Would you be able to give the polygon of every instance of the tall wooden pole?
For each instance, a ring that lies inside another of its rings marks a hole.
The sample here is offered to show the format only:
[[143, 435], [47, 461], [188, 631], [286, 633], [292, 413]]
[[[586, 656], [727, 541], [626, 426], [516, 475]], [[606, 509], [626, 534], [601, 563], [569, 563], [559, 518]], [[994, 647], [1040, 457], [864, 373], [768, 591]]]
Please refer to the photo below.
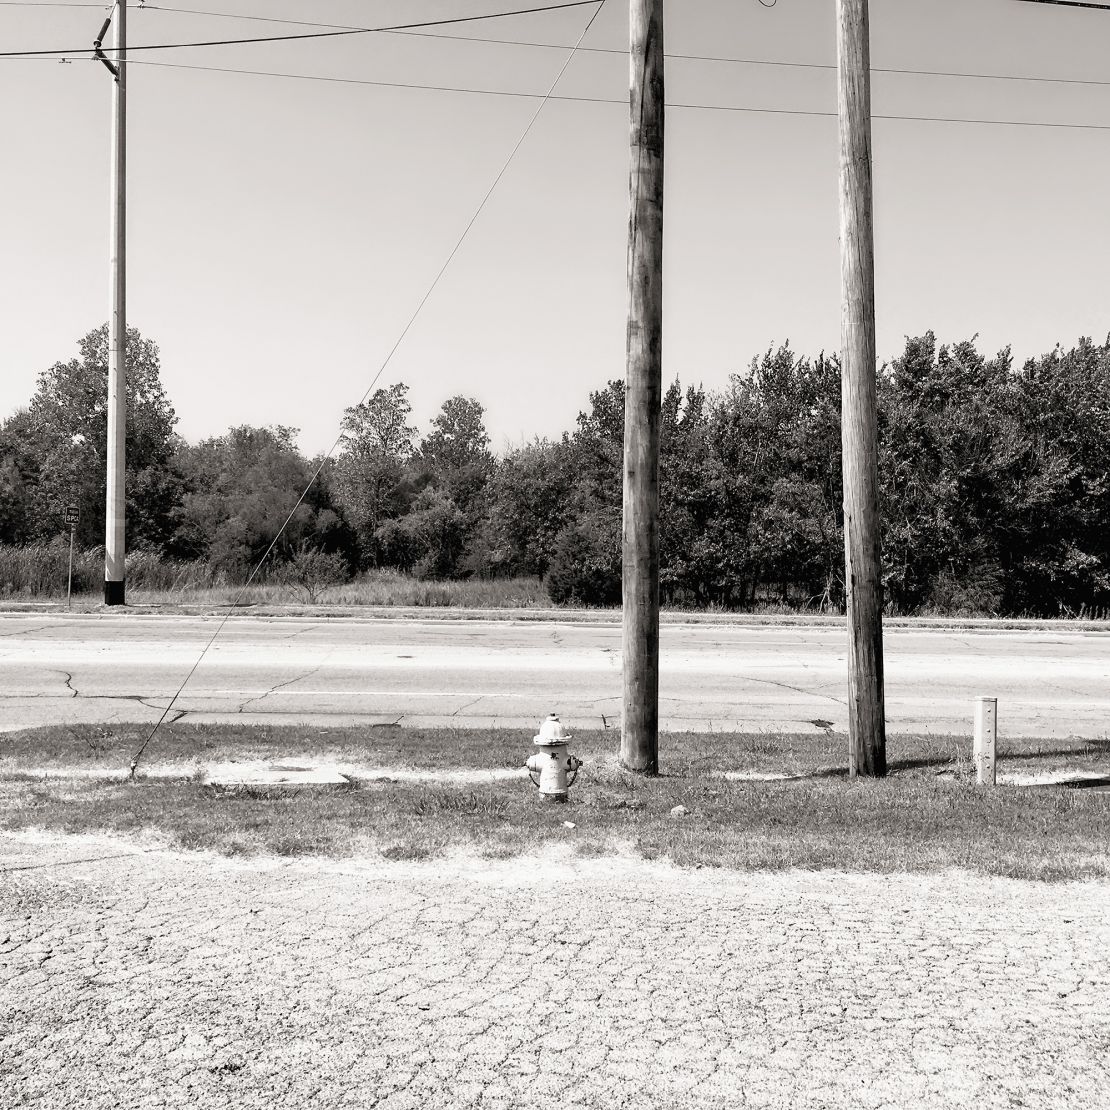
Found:
[[662, 275], [664, 164], [664, 45], [663, 0], [630, 0], [631, 138], [627, 354], [625, 414], [623, 520], [623, 683], [621, 764], [628, 769], [653, 775], [658, 769], [659, 594], [659, 449], [662, 367]]
[[113, 121], [111, 250], [110, 259], [112, 295], [108, 350], [107, 464], [104, 603], [110, 606], [125, 604], [125, 450], [126, 428], [126, 50], [127, 0], [118, 0], [115, 15], [115, 38], [116, 50], [113, 92]]
[[840, 216], [842, 292], [842, 432], [846, 599], [847, 603], [849, 696], [849, 775], [883, 776], [886, 772], [882, 621], [882, 599], [876, 423], [876, 362], [868, 0], [837, 0], [838, 48], [838, 95], [840, 138]]

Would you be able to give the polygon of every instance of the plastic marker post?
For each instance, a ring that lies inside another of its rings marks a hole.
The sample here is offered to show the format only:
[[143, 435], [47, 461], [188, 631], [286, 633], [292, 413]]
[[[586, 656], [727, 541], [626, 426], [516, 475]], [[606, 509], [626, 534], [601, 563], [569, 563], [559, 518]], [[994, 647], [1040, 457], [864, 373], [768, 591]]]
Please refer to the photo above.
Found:
[[974, 755], [977, 771], [977, 782], [982, 785], [996, 785], [997, 700], [995, 697], [977, 697], [975, 705], [974, 728]]

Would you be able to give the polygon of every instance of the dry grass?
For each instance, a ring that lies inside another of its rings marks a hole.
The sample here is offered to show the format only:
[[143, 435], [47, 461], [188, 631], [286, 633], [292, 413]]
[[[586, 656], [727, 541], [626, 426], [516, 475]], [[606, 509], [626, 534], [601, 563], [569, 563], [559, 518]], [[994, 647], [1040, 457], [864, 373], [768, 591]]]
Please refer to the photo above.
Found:
[[[924, 872], [956, 867], [989, 874], [1041, 880], [1110, 879], [1110, 794], [1063, 788], [977, 788], [970, 775], [966, 741], [922, 736], [890, 743], [892, 774], [883, 781], [848, 781], [843, 772], [844, 737], [816, 735], [676, 735], [661, 739], [665, 774], [652, 779], [633, 775], [617, 766], [615, 733], [582, 733], [573, 746], [587, 764], [567, 806], [542, 804], [526, 781], [504, 780], [476, 787], [364, 779], [343, 787], [217, 789], [199, 782], [192, 770], [200, 763], [227, 759], [308, 756], [367, 767], [447, 770], [519, 766], [529, 752], [529, 737], [518, 731], [222, 729], [175, 726], [166, 730], [151, 758], [180, 767], [178, 779], [129, 782], [71, 778], [30, 779], [20, 768], [78, 766], [93, 771], [125, 768], [141, 730], [38, 729], [0, 738], [0, 827], [129, 833], [155, 829], [181, 848], [244, 854], [379, 855], [387, 859], [427, 859], [455, 851], [495, 859], [536, 852], [554, 843], [582, 856], [628, 853], [671, 860], [680, 866], [748, 869], [825, 868], [874, 872]], [[1002, 751], [1004, 765], [1025, 770], [1110, 769], [1110, 741], [1009, 741]], [[723, 770], [801, 775], [785, 781], [728, 781], [712, 773]], [[686, 806], [686, 817], [669, 815], [675, 805]]]
[[[304, 605], [304, 589], [265, 568], [257, 583], [244, 587], [205, 561], [170, 560], [147, 552], [128, 552], [126, 569], [129, 604], [136, 606], [182, 606], [212, 608]], [[322, 588], [311, 604], [318, 607], [553, 608], [552, 603], [538, 577], [485, 580], [423, 581], [392, 569], [369, 571], [344, 584]], [[66, 599], [69, 559], [68, 543], [59, 540], [46, 544], [15, 546], [0, 543], [0, 599]], [[103, 548], [74, 552], [73, 597], [78, 609], [99, 604], [103, 588]]]
[[[506, 608], [553, 608], [551, 601], [538, 578], [472, 579], [453, 581], [422, 581], [396, 571], [370, 571], [347, 583], [324, 588], [312, 603], [316, 608], [343, 607], [417, 608], [432, 607], [487, 609]], [[231, 585], [201, 589], [171, 590], [144, 588], [141, 584], [129, 590], [128, 600], [132, 604], [157, 606], [184, 605], [208, 608], [293, 606], [304, 603], [303, 592], [294, 584], [268, 582], [243, 588]]]

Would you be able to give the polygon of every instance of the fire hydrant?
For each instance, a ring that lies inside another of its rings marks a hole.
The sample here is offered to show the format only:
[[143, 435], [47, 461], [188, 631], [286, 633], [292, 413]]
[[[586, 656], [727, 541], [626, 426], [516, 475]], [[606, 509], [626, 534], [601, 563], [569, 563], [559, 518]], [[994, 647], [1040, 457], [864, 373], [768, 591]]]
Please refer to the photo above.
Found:
[[526, 767], [542, 798], [546, 801], [557, 803], [566, 803], [568, 795], [568, 789], [575, 781], [582, 761], [569, 754], [568, 747], [571, 738], [557, 716], [552, 713], [541, 723], [539, 732], [533, 741], [539, 750], [527, 760]]

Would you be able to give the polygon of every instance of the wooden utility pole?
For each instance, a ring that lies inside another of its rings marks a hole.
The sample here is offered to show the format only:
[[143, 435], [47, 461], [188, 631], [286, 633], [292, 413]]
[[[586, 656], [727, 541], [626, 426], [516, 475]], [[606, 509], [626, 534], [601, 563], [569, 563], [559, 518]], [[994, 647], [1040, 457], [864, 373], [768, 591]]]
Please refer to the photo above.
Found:
[[623, 525], [623, 683], [621, 765], [632, 770], [653, 775], [658, 771], [659, 592], [659, 454], [662, 366], [662, 266], [664, 175], [664, 39], [663, 0], [630, 0], [631, 140], [627, 352], [625, 410]]
[[845, 579], [848, 634], [849, 714], [849, 775], [883, 776], [886, 772], [882, 621], [882, 599], [876, 422], [876, 359], [868, 0], [837, 0], [838, 48], [838, 96], [840, 143], [840, 226], [842, 309], [842, 430]]

